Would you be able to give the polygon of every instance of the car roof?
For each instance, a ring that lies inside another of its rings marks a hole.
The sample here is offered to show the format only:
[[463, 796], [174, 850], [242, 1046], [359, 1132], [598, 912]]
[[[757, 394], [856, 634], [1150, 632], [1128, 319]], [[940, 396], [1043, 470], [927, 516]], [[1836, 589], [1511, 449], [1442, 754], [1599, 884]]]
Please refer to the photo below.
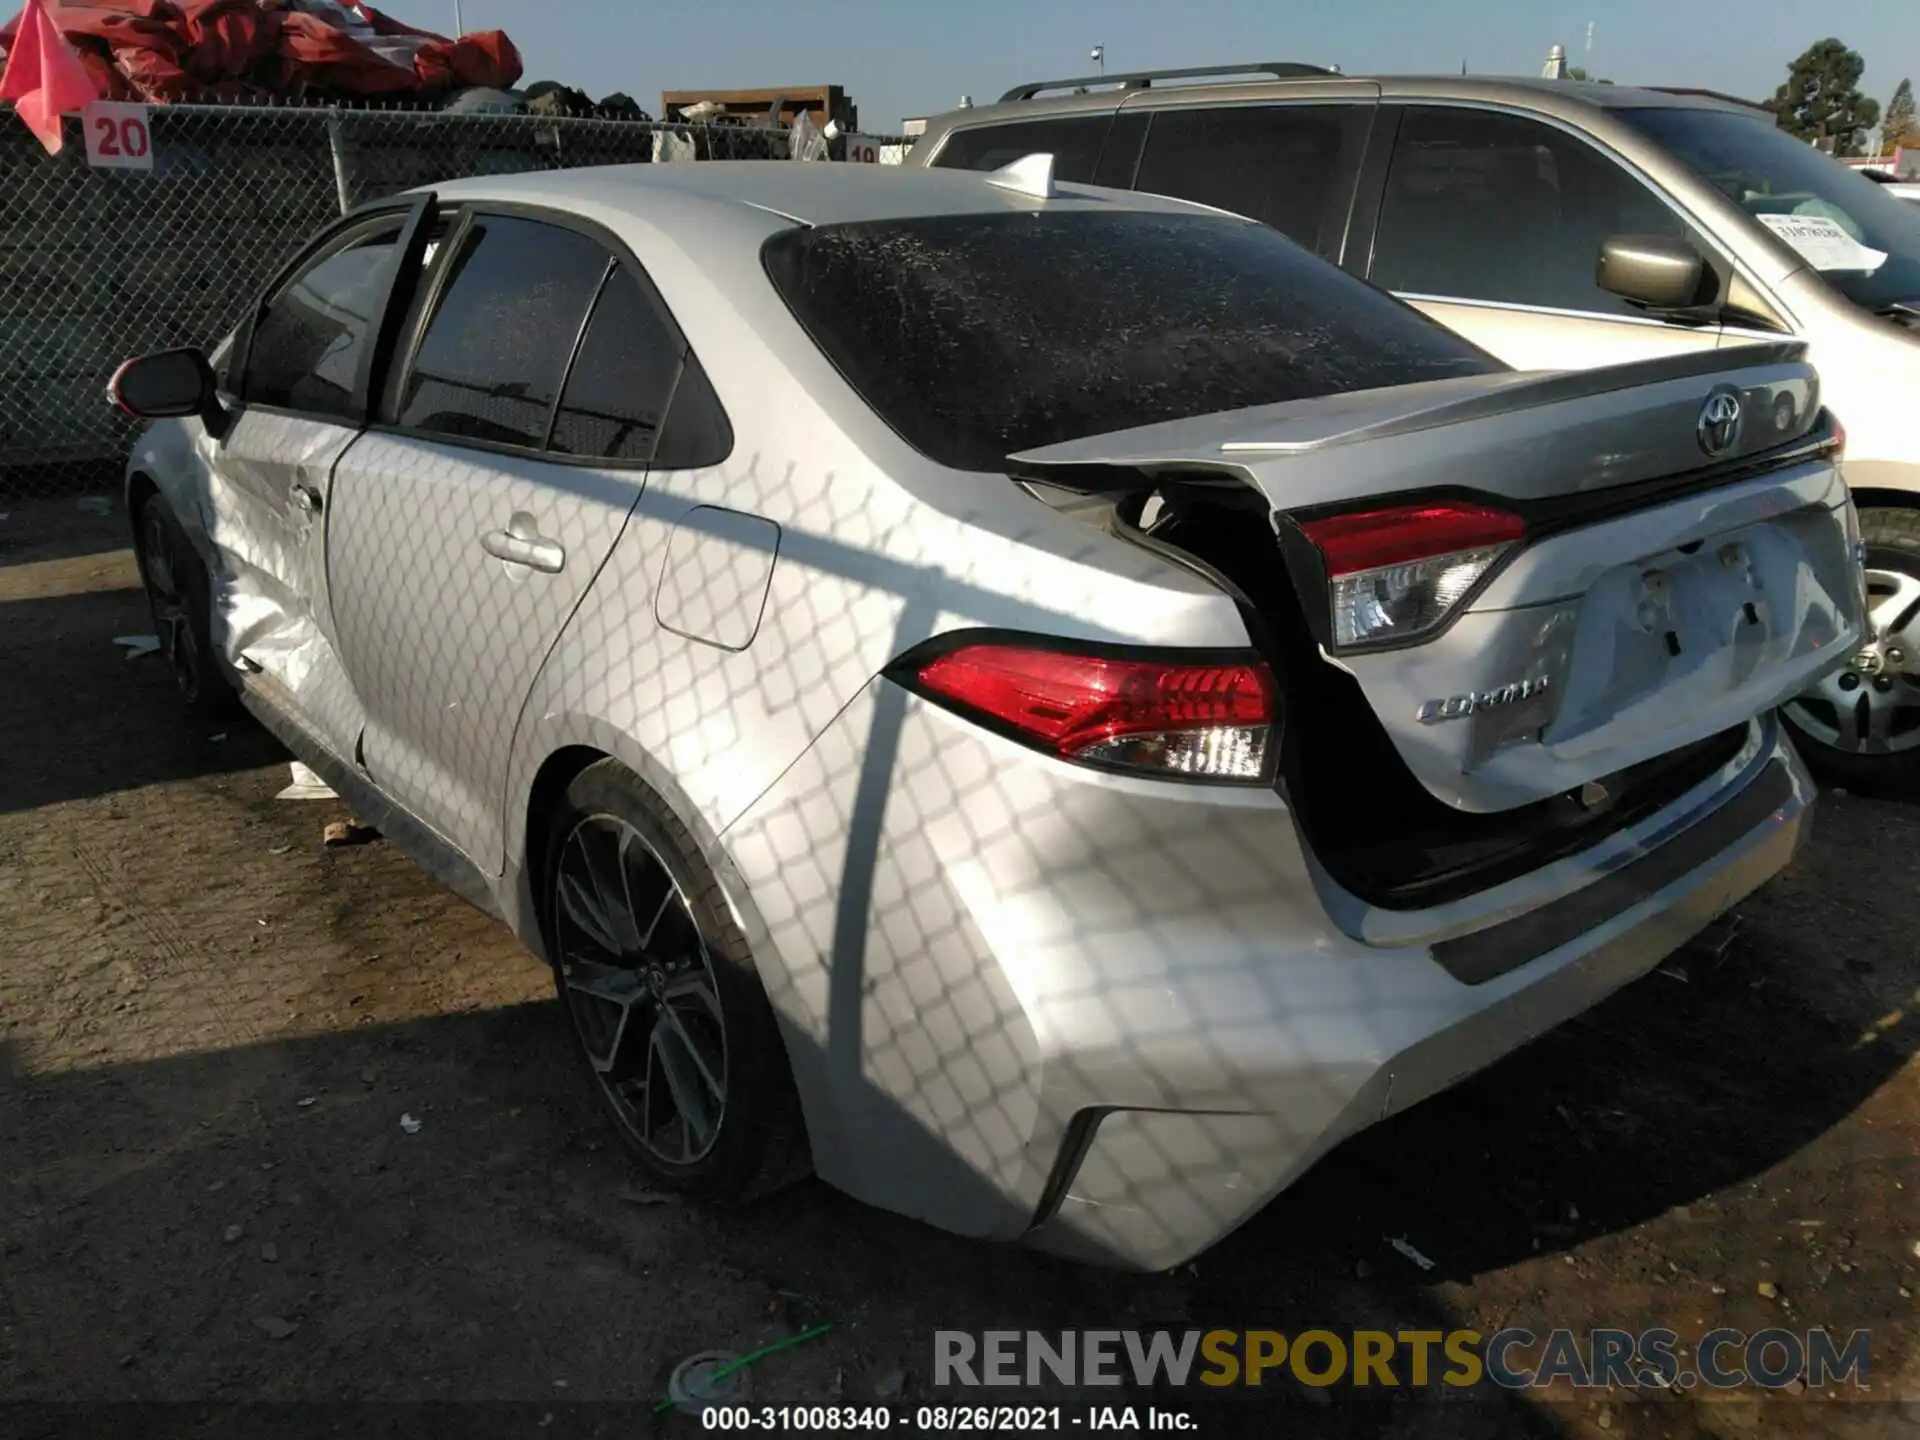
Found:
[[1207, 207], [1161, 197], [1058, 182], [1055, 195], [1043, 200], [989, 183], [987, 175], [971, 171], [824, 162], [728, 161], [715, 163], [652, 163], [567, 169], [465, 179], [424, 187], [447, 201], [491, 201], [630, 214], [656, 224], [724, 222], [730, 212], [739, 224], [764, 232], [769, 215], [808, 226], [941, 215], [1097, 209], [1214, 213]]
[[1092, 89], [1087, 94], [1049, 95], [956, 110], [929, 118], [920, 146], [936, 145], [947, 133], [980, 125], [1049, 116], [1108, 113], [1124, 103], [1134, 106], [1231, 104], [1280, 99], [1299, 100], [1323, 96], [1356, 102], [1374, 97], [1403, 104], [1423, 100], [1511, 105], [1578, 122], [1596, 112], [1627, 108], [1688, 108], [1752, 115], [1772, 122], [1765, 111], [1730, 98], [1706, 93], [1541, 78], [1440, 75], [1326, 75], [1200, 84], [1154, 84], [1149, 87]]

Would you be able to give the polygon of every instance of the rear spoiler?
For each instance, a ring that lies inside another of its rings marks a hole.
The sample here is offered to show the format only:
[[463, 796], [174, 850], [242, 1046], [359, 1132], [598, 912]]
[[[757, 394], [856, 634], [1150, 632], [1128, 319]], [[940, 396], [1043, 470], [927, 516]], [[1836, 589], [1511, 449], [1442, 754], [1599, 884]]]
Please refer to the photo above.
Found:
[[1152, 425], [1017, 452], [1006, 458], [1007, 472], [1017, 479], [1046, 481], [1057, 467], [1192, 467], [1203, 453], [1217, 457], [1213, 464], [1232, 466], [1423, 431], [1637, 387], [1804, 361], [1808, 346], [1800, 340], [1783, 340], [1672, 355], [1587, 370], [1497, 373], [1285, 402]]

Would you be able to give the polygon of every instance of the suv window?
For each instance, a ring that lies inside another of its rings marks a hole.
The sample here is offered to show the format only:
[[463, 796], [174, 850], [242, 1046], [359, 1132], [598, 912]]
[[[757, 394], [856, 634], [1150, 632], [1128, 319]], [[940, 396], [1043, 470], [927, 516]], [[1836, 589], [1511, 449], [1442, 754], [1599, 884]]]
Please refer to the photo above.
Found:
[[1212, 107], [1155, 111], [1133, 188], [1215, 206], [1257, 219], [1324, 255], [1337, 257], [1352, 192], [1352, 180], [1372, 112], [1371, 104]]
[[518, 446], [541, 447], [583, 321], [611, 261], [604, 247], [577, 232], [527, 219], [481, 214], [462, 233], [434, 312], [401, 390], [397, 421], [406, 428]]
[[395, 216], [328, 252], [287, 283], [267, 304], [252, 331], [241, 392], [247, 402], [357, 421], [353, 404], [357, 376], [366, 348], [377, 330], [378, 308], [385, 298], [404, 220]]
[[615, 265], [600, 295], [556, 412], [549, 448], [559, 453], [586, 457], [650, 460], [685, 348], [625, 265]]
[[989, 172], [1036, 153], [1053, 154], [1055, 179], [1072, 183], [1093, 183], [1098, 160], [1112, 117], [1110, 111], [1093, 114], [985, 125], [957, 131], [950, 136], [933, 163], [936, 168], [959, 168]]
[[1008, 454], [1061, 441], [1235, 408], [1502, 369], [1490, 356], [1386, 294], [1318, 259], [1264, 226], [1232, 217], [1131, 210], [1116, 207], [932, 217], [819, 226], [781, 232], [762, 249], [768, 276], [817, 345], [883, 420], [920, 453], [952, 468], [998, 472]]
[[1412, 107], [1404, 115], [1382, 203], [1369, 279], [1394, 292], [1612, 314], [1638, 314], [1631, 304], [1598, 288], [1593, 279], [1603, 239], [1615, 233], [1686, 235], [1678, 216], [1629, 173], [1582, 140], [1530, 119], [1462, 108]]

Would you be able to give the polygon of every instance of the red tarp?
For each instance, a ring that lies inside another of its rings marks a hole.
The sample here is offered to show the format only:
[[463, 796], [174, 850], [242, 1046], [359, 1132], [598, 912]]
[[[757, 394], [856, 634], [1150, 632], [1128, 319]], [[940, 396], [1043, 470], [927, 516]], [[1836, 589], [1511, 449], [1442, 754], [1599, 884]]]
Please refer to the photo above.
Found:
[[[503, 31], [478, 32], [453, 40], [397, 22], [357, 0], [330, 6], [325, 0], [89, 0], [85, 3], [49, 3], [48, 15], [77, 51], [104, 98], [167, 102], [212, 95], [239, 97], [254, 95], [431, 96], [474, 86], [511, 88], [523, 74], [519, 53]], [[361, 34], [381, 43], [370, 44], [332, 23], [330, 12], [358, 23]], [[0, 46], [9, 45], [18, 19], [0, 31]]]

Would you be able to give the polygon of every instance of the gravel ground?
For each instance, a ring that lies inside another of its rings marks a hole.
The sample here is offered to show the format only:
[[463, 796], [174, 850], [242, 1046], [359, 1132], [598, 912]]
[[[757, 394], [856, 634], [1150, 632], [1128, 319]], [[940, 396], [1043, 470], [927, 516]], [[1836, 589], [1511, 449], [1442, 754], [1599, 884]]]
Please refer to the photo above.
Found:
[[[934, 1330], [1145, 1326], [1432, 1329], [1771, 1326], [1872, 1330], [1869, 1389], [1757, 1394], [1401, 1392], [1384, 1401], [1343, 1389], [1246, 1392], [1202, 1419], [1204, 1433], [1490, 1436], [1892, 1435], [1920, 1430], [1920, 1255], [1916, 897], [1920, 809], [1833, 795], [1797, 867], [1744, 907], [1739, 935], [1721, 955], [1696, 950], [1481, 1077], [1359, 1138], [1195, 1267], [1151, 1278], [1103, 1273], [941, 1235], [808, 1182], [741, 1213], [670, 1204], [637, 1187], [568, 1057], [546, 974], [502, 929], [432, 885], [387, 845], [321, 848], [336, 802], [280, 802], [287, 757], [251, 724], [190, 727], [157, 660], [127, 660], [112, 637], [150, 629], [119, 520], [61, 502], [0, 504], [0, 1407], [0, 1433], [103, 1433], [160, 1420], [320, 1433], [417, 1433], [445, 1420], [470, 1433], [695, 1433], [697, 1421], [649, 1414], [676, 1360], [706, 1348], [743, 1352], [828, 1320], [837, 1328], [753, 1367], [756, 1401], [926, 1400]], [[1423, 1272], [1387, 1246], [1400, 1235], [1436, 1263]]]

